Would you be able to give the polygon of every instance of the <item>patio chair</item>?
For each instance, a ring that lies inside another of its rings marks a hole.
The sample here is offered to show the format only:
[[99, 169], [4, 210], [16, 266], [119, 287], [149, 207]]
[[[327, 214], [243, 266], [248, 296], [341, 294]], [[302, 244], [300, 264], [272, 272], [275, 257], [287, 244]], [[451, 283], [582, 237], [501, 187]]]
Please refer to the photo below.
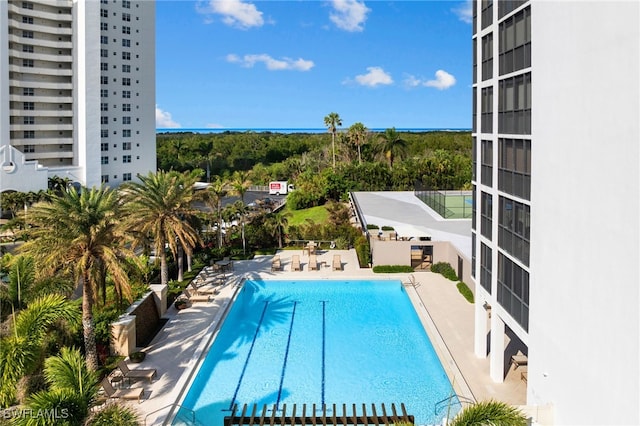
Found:
[[335, 271], [342, 270], [342, 266], [341, 257], [340, 255], [334, 255], [333, 257], [333, 261], [332, 263], [334, 272]]
[[191, 293], [188, 289], [185, 288], [183, 292], [183, 293], [190, 302], [209, 302], [211, 298], [211, 296], [210, 295], [200, 294]]
[[139, 379], [147, 379], [152, 383], [153, 378], [157, 376], [157, 369], [138, 369], [132, 370], [128, 368], [128, 366], [124, 360], [118, 362], [118, 367], [121, 371], [125, 379], [131, 380], [132, 379], [136, 380]]
[[201, 286], [197, 286], [193, 280], [189, 285], [193, 291], [195, 296], [196, 295], [215, 295], [219, 294], [220, 290], [214, 286], [207, 284]]
[[291, 270], [294, 271], [301, 271], [300, 256], [298, 255], [293, 255], [292, 257]]
[[309, 270], [319, 270], [317, 258], [317, 255], [310, 255], [309, 264]]
[[139, 404], [144, 394], [144, 388], [124, 389], [115, 389], [111, 384], [105, 376], [101, 383], [106, 395], [110, 398], [119, 399], [138, 400]]
[[271, 269], [273, 271], [279, 271], [281, 268], [281, 263], [280, 256], [276, 254], [272, 260], [272, 264]]

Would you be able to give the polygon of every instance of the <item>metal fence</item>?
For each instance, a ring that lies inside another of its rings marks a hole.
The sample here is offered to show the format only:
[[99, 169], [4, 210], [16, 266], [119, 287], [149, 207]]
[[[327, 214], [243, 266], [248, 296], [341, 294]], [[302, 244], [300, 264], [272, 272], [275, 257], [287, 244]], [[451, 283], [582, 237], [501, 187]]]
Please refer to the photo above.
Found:
[[451, 191], [429, 190], [417, 190], [413, 193], [421, 200], [444, 218], [448, 219], [459, 218], [471, 218], [473, 209], [473, 199], [471, 191]]

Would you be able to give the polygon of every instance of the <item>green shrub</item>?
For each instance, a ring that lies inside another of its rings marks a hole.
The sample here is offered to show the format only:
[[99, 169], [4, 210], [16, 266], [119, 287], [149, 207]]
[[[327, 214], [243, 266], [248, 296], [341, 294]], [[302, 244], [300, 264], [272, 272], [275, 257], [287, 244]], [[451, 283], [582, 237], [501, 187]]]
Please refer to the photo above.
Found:
[[131, 407], [114, 403], [110, 403], [90, 418], [86, 424], [89, 426], [111, 426], [115, 425], [122, 426], [137, 426], [141, 423], [138, 422], [136, 413]]
[[405, 273], [414, 272], [414, 268], [408, 265], [377, 265], [373, 267], [373, 273]]
[[457, 283], [457, 287], [459, 291], [469, 303], [474, 303], [474, 296], [467, 284], [462, 281], [461, 281]]
[[361, 236], [356, 239], [355, 243], [355, 249], [357, 254], [360, 267], [364, 267], [364, 268], [368, 267], [371, 259], [369, 242], [365, 236]]
[[367, 224], [366, 229], [379, 229], [379, 226], [374, 224]]
[[335, 248], [339, 250], [345, 250], [349, 248], [349, 239], [344, 236], [340, 236], [335, 239]]
[[458, 281], [458, 277], [455, 271], [449, 263], [445, 262], [439, 262], [431, 265], [431, 272], [439, 273], [450, 280], [454, 281]]
[[94, 309], [93, 316], [96, 343], [105, 345], [109, 345], [111, 338], [111, 323], [116, 321], [122, 312], [123, 311], [114, 306], [110, 306], [101, 308]]
[[390, 226], [383, 226], [382, 225], [381, 230], [386, 231], [393, 231], [394, 229], [394, 227]]

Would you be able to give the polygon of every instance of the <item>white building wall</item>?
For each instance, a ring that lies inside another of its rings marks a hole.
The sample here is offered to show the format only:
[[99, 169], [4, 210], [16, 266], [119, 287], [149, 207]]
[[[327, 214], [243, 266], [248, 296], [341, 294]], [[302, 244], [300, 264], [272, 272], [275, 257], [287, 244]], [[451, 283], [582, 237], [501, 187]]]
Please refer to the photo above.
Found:
[[531, 261], [528, 404], [554, 404], [556, 425], [640, 425], [640, 349], [639, 249], [640, 195], [639, 154], [640, 7], [638, 2], [541, 2], [532, 3], [533, 124], [532, 137]]

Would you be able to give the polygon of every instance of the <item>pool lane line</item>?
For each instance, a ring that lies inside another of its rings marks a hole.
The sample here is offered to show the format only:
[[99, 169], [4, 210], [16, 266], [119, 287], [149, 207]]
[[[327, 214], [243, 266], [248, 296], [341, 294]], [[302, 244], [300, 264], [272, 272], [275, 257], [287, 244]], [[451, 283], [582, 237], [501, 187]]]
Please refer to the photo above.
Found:
[[252, 341], [251, 345], [244, 363], [242, 371], [240, 376], [232, 399], [229, 406], [229, 410], [232, 410], [243, 379], [243, 377], [246, 371], [250, 357], [252, 353], [261, 325], [264, 319], [269, 302], [265, 300], [265, 305], [263, 310]]
[[287, 363], [289, 352], [291, 340], [292, 331], [294, 323], [296, 308], [298, 302], [294, 300], [293, 307], [290, 325], [286, 347], [284, 357], [279, 387], [276, 404], [276, 410], [279, 410], [279, 405], [281, 398], [283, 385]]
[[326, 314], [325, 316], [326, 301], [322, 301], [322, 355], [321, 378], [321, 406], [324, 406], [325, 402], [325, 368], [326, 362], [325, 364], [326, 341]]

